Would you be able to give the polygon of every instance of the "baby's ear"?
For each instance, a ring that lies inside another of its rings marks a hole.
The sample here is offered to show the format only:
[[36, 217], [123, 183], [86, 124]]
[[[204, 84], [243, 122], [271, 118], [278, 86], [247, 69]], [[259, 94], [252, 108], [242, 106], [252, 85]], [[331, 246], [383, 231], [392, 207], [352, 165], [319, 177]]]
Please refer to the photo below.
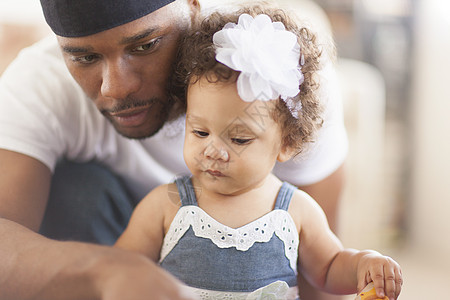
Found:
[[190, 9], [191, 17], [191, 21], [194, 22], [196, 17], [199, 15], [201, 8], [200, 1], [198, 0], [189, 0], [186, 2], [188, 2]]
[[283, 146], [279, 153], [277, 157], [277, 161], [280, 162], [284, 162], [288, 160], [294, 156], [295, 155], [295, 151], [292, 147], [284, 146]]

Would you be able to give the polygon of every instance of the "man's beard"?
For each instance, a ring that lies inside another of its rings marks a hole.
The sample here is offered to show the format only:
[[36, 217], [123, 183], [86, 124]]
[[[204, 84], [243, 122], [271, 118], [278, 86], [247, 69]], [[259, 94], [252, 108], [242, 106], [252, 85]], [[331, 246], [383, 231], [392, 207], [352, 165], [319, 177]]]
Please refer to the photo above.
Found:
[[[126, 138], [139, 140], [148, 138], [153, 136], [160, 131], [163, 126], [169, 120], [174, 105], [174, 101], [169, 96], [165, 101], [159, 98], [154, 97], [148, 100], [141, 100], [129, 98], [123, 100], [119, 100], [119, 104], [115, 105], [112, 109], [101, 109], [100, 112], [108, 119], [115, 129], [119, 134]], [[110, 114], [114, 114], [131, 109], [143, 107], [149, 107], [150, 112], [153, 109], [158, 109], [158, 105], [160, 108], [157, 114], [157, 118], [154, 125], [150, 131], [146, 133], [141, 133], [137, 135], [129, 134], [123, 132], [114, 120], [114, 119]]]

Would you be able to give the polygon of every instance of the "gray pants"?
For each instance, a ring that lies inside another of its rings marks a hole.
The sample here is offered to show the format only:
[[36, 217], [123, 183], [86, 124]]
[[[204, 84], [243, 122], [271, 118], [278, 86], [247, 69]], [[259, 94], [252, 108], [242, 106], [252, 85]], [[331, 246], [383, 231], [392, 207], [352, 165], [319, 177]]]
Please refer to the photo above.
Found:
[[105, 167], [95, 163], [76, 163], [64, 161], [57, 165], [53, 176], [49, 200], [41, 227], [40, 233], [52, 239], [63, 240], [81, 241], [107, 245], [112, 245], [127, 226], [132, 210], [140, 199], [132, 199], [121, 179]]

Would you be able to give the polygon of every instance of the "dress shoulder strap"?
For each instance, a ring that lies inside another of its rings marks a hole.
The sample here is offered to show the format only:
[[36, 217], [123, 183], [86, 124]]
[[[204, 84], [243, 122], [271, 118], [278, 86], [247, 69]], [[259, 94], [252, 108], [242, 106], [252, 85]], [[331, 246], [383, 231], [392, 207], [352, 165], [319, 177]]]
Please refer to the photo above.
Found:
[[186, 175], [188, 176], [177, 177], [179, 178], [175, 179], [175, 183], [176, 183], [181, 201], [181, 205], [183, 206], [192, 205], [198, 206], [193, 185], [192, 186], [191, 176]]
[[287, 182], [283, 182], [283, 183], [278, 193], [278, 194], [275, 205], [275, 209], [279, 209], [287, 211], [289, 207], [290, 202], [294, 192], [298, 188], [292, 185]]

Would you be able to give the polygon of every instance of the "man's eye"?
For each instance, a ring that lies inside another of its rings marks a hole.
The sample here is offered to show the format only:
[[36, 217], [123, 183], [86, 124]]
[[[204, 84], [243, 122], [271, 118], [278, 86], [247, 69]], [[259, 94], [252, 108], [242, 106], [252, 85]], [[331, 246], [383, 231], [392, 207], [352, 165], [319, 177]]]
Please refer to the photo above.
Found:
[[236, 144], [239, 145], [246, 145], [252, 142], [254, 140], [250, 138], [232, 138], [231, 141]]
[[151, 50], [159, 43], [160, 39], [160, 38], [156, 39], [155, 39], [148, 43], [143, 45], [141, 45], [133, 49], [133, 52], [145, 52]]
[[196, 136], [204, 138], [202, 137], [205, 137], [209, 136], [209, 133], [204, 131], [197, 130], [193, 130], [193, 132]]
[[76, 57], [74, 57], [71, 59], [75, 62], [81, 63], [84, 64], [90, 64], [94, 62], [98, 59], [98, 55], [92, 54], [88, 55]]

